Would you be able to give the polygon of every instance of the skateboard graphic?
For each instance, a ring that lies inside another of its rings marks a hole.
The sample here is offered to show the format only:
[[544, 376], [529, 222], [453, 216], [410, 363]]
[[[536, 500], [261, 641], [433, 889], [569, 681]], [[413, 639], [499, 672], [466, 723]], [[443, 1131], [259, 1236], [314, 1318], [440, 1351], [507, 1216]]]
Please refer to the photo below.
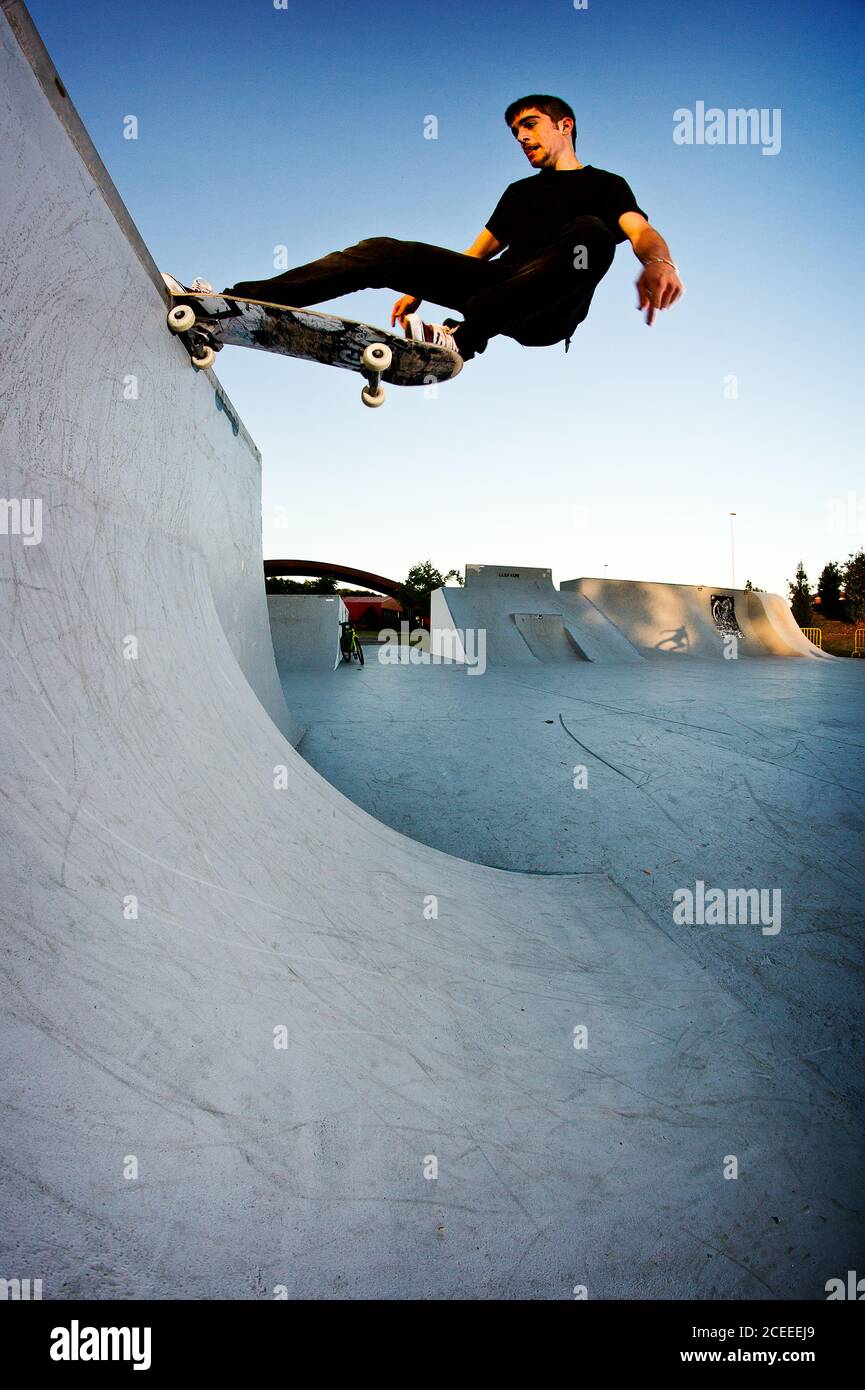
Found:
[[382, 382], [403, 386], [423, 385], [456, 377], [463, 365], [460, 355], [446, 349], [400, 337], [395, 333], [336, 315], [229, 296], [195, 293], [165, 274], [172, 301], [167, 317], [168, 328], [184, 342], [194, 366], [202, 370], [212, 366], [217, 352], [227, 345], [255, 348], [287, 356], [314, 361], [358, 372], [367, 379], [360, 398], [370, 408], [384, 404], [385, 394]]

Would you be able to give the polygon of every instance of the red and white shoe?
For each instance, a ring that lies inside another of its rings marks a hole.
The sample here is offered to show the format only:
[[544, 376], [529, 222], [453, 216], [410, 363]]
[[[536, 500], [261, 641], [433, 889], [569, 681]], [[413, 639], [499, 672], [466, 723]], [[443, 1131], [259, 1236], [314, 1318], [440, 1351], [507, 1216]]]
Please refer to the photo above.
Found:
[[406, 338], [445, 348], [455, 353], [459, 354], [459, 347], [453, 333], [447, 328], [443, 326], [424, 322], [418, 314], [409, 314], [402, 320]]

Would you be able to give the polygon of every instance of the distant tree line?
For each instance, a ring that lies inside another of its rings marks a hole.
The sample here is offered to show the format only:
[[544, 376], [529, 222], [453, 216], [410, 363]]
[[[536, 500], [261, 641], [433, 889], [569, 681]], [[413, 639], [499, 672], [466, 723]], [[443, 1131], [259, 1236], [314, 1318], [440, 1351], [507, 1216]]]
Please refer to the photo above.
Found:
[[825, 565], [818, 580], [815, 594], [812, 589], [802, 561], [798, 564], [794, 578], [788, 585], [791, 607], [796, 622], [802, 627], [813, 625], [815, 610], [822, 618], [849, 623], [865, 622], [865, 550], [861, 549], [843, 562], [830, 562]]

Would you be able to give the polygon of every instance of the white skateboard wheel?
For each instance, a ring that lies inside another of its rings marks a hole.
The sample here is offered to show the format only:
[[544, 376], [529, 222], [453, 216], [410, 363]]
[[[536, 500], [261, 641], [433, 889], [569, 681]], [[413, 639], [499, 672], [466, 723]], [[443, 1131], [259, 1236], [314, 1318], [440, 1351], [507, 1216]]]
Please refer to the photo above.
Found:
[[204, 370], [212, 366], [215, 360], [216, 353], [211, 347], [207, 346], [198, 353], [192, 356], [192, 362], [194, 366], [200, 370]]
[[385, 399], [385, 392], [383, 387], [379, 386], [375, 392], [371, 391], [369, 387], [362, 388], [361, 396], [363, 403], [370, 408], [374, 408], [383, 404]]
[[371, 371], [382, 372], [388, 370], [392, 362], [392, 350], [384, 343], [371, 343], [365, 348], [362, 355], [362, 364], [364, 368]]
[[180, 305], [172, 308], [169, 312], [167, 318], [168, 327], [173, 332], [178, 333], [191, 329], [195, 322], [195, 314], [191, 307], [186, 305]]

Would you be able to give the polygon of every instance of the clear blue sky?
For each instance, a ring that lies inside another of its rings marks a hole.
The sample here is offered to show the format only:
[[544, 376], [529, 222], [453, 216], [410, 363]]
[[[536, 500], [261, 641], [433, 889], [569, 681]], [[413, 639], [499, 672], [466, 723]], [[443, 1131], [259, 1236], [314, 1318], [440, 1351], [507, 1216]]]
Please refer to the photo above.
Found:
[[[284, 11], [268, 0], [209, 0], [205, 3], [30, 0], [30, 10], [78, 110], [157, 262], [186, 281], [201, 273], [219, 285], [273, 273], [273, 247], [284, 244], [296, 264], [369, 235], [393, 235], [464, 249], [480, 231], [505, 185], [529, 172], [501, 116], [508, 101], [532, 89], [559, 93], [575, 107], [581, 161], [623, 174], [680, 265], [687, 297], [650, 330], [634, 308], [637, 261], [625, 243], [570, 348], [527, 349], [499, 338], [434, 400], [394, 388], [381, 411], [361, 407], [358, 377], [314, 365], [227, 348], [216, 363], [221, 378], [263, 453], [265, 554], [340, 560], [400, 578], [412, 563], [429, 557], [442, 570], [472, 562], [552, 566], [556, 581], [588, 574], [713, 584], [730, 582], [729, 512], [736, 511], [736, 580], [783, 592], [800, 556], [814, 582], [823, 564], [865, 544], [862, 403], [862, 68], [865, 7], [861, 0], [655, 0], [594, 0], [578, 11], [571, 0], [380, 0], [290, 0]], [[673, 111], [706, 106], [782, 109], [782, 152], [766, 157], [757, 146], [673, 144]], [[394, 294], [373, 290], [333, 302], [346, 314], [387, 325]], [[123, 139], [124, 116], [138, 117], [139, 139]], [[424, 117], [438, 117], [438, 140], [424, 140]], [[724, 400], [724, 378], [738, 381], [738, 400]]]

